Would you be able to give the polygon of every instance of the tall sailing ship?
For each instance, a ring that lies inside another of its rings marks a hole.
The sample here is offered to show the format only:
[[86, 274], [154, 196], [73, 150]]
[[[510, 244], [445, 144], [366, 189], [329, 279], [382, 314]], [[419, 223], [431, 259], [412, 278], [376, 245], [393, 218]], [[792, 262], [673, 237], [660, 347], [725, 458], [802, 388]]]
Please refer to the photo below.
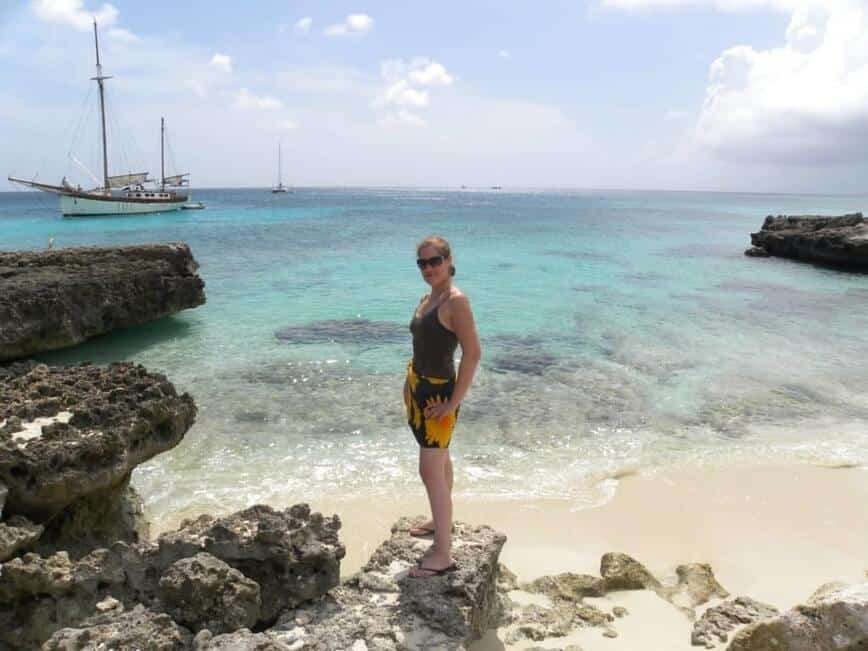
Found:
[[188, 195], [181, 188], [188, 185], [189, 172], [165, 177], [165, 122], [161, 117], [161, 171], [159, 183], [148, 178], [147, 172], [110, 175], [107, 148], [104, 81], [112, 77], [103, 75], [100, 59], [97, 24], [94, 20], [94, 33], [96, 57], [96, 75], [93, 79], [98, 84], [102, 150], [102, 185], [92, 189], [84, 189], [79, 185], [73, 185], [64, 177], [59, 186], [9, 176], [7, 180], [24, 186], [59, 195], [61, 211], [64, 216], [107, 215], [123, 215], [161, 212], [178, 210], [188, 201]]
[[285, 193], [290, 192], [289, 188], [282, 183], [282, 166], [281, 147], [279, 142], [278, 145], [278, 184], [272, 187], [272, 193]]

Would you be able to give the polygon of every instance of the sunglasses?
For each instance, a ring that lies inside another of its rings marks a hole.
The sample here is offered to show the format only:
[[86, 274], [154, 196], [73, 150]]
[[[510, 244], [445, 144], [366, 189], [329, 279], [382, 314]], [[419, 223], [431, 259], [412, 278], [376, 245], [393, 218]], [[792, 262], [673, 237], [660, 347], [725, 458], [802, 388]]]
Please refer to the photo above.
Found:
[[439, 267], [443, 263], [445, 259], [443, 255], [438, 255], [426, 259], [420, 258], [416, 259], [416, 263], [420, 270], [424, 270], [429, 266], [433, 268]]

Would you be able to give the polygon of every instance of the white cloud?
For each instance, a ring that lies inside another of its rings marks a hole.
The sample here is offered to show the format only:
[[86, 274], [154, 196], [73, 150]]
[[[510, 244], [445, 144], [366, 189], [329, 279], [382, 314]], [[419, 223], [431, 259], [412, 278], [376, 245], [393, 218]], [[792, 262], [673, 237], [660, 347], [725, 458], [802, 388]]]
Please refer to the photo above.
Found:
[[711, 65], [705, 101], [695, 129], [696, 141], [724, 159], [806, 164], [863, 159], [868, 143], [868, 9], [862, 0], [836, 3], [830, 0], [825, 13], [801, 7], [793, 12], [784, 46], [767, 50], [758, 50], [746, 45], [732, 47], [723, 52]]
[[295, 30], [300, 33], [305, 34], [309, 32], [312, 25], [313, 20], [311, 16], [307, 16], [302, 18], [295, 23]]
[[428, 105], [429, 100], [428, 91], [413, 88], [404, 80], [399, 80], [386, 89], [382, 96], [383, 103], [401, 106], [408, 106], [423, 107]]
[[299, 127], [298, 123], [292, 120], [288, 119], [284, 119], [277, 122], [277, 127], [284, 130], [295, 130]]
[[409, 72], [409, 80], [419, 85], [448, 85], [452, 84], [453, 80], [452, 76], [447, 72], [445, 67], [441, 64], [436, 62], [426, 63], [420, 63], [419, 67], [414, 69]]
[[258, 96], [250, 93], [247, 88], [242, 88], [235, 94], [235, 103], [236, 107], [244, 109], [255, 109], [272, 110], [282, 108], [282, 102], [276, 98], [266, 95]]
[[346, 17], [344, 22], [327, 26], [323, 32], [326, 36], [337, 37], [355, 35], [364, 35], [372, 30], [374, 23], [373, 18], [366, 14], [351, 14]]
[[509, 51], [505, 49], [502, 49], [498, 51], [498, 56], [502, 58], [510, 58], [511, 55]]
[[210, 61], [210, 65], [224, 72], [228, 73], [232, 73], [232, 60], [230, 56], [218, 53], [215, 53]]
[[98, 10], [85, 9], [84, 0], [33, 0], [32, 6], [37, 16], [44, 21], [69, 25], [81, 31], [91, 30], [94, 18], [102, 28], [115, 24], [119, 13], [118, 9], [111, 4], [106, 3]]

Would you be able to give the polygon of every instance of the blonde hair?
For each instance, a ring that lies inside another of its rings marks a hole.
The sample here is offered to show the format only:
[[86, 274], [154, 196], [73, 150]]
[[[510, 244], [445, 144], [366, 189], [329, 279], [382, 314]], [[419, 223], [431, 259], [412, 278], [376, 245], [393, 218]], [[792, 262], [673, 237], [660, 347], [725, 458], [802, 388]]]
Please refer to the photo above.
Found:
[[451, 258], [451, 248], [449, 242], [444, 238], [438, 235], [429, 235], [419, 242], [416, 247], [417, 256], [419, 255], [422, 249], [428, 246], [431, 246], [437, 249], [438, 253], [446, 258]]

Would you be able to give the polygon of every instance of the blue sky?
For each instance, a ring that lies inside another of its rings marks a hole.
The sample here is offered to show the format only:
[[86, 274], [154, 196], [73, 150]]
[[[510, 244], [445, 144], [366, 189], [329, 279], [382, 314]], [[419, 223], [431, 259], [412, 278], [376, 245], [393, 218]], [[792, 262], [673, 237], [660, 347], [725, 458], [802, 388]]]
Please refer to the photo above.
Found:
[[810, 192], [863, 192], [868, 178], [868, 0], [547, 0], [543, 2], [258, 2], [254, 3], [96, 2], [89, 0], [33, 0], [0, 7], [0, 172], [52, 181], [65, 174], [88, 185], [85, 169], [99, 171], [94, 95], [89, 112], [81, 110], [93, 82], [91, 15], [99, 16], [104, 70], [109, 75], [110, 157], [113, 172], [159, 169], [159, 116], [168, 118], [174, 162], [200, 186], [265, 186], [275, 182], [277, 141], [284, 150], [284, 181], [297, 185], [361, 185], [555, 187]]

